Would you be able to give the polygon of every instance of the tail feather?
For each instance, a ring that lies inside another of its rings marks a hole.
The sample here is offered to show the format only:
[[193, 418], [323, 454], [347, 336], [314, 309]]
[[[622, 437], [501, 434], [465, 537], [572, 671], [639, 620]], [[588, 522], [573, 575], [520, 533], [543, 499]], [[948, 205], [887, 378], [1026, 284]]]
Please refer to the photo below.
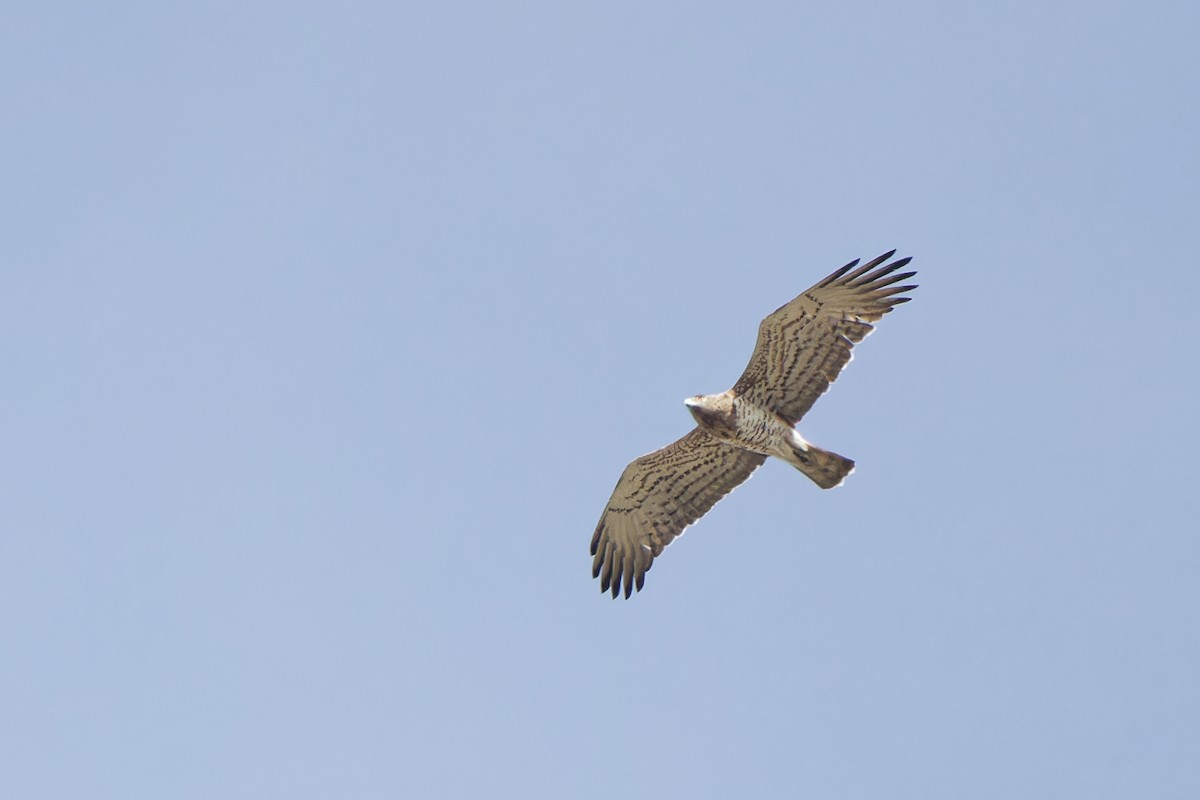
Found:
[[821, 488], [828, 489], [839, 486], [854, 469], [854, 461], [832, 452], [817, 447], [807, 443], [804, 447], [793, 447], [794, 460], [793, 465]]

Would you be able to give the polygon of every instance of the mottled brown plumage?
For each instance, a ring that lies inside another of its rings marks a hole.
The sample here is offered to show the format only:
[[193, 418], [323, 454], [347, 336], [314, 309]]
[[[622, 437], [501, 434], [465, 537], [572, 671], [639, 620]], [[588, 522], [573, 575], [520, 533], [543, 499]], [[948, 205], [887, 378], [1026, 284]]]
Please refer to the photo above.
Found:
[[838, 485], [853, 468], [853, 461], [807, 443], [793, 428], [851, 359], [851, 348], [873, 330], [872, 323], [909, 298], [898, 296], [916, 285], [894, 286], [916, 273], [892, 274], [911, 260], [906, 257], [886, 265], [894, 250], [858, 268], [856, 259], [763, 319], [749, 364], [733, 388], [718, 395], [696, 396], [685, 401], [698, 426], [673, 444], [632, 461], [621, 475], [592, 539], [593, 576], [600, 578], [602, 591], [628, 596], [643, 588], [645, 573], [664, 548], [772, 455], [796, 467], [824, 489]]

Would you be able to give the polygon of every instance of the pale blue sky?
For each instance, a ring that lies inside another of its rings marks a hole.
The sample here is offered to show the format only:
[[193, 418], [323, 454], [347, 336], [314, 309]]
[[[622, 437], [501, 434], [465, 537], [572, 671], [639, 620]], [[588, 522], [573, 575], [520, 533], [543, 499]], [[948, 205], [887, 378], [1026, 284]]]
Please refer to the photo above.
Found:
[[[1195, 3], [63, 3], [14, 1], [0, 13], [0, 453], [0, 796], [8, 798], [1056, 798], [1200, 797], [1200, 496], [1196, 491], [1200, 172]], [[746, 363], [759, 318], [846, 261], [895, 248], [914, 258], [921, 289], [884, 324], [800, 427], [808, 439], [856, 459], [859, 469], [841, 489], [824, 493], [784, 464], [770, 463], [657, 561], [640, 596], [614, 603], [591, 581], [588, 540], [624, 464], [690, 428], [683, 397], [728, 388]]]

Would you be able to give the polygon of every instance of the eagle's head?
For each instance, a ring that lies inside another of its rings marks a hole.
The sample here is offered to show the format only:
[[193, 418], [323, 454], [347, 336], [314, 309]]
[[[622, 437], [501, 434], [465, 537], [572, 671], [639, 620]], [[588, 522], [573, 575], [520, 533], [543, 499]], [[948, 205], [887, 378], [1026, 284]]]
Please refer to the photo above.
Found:
[[692, 416], [700, 426], [718, 435], [731, 435], [735, 430], [735, 414], [732, 395], [728, 392], [715, 395], [698, 395], [688, 398], [684, 402]]

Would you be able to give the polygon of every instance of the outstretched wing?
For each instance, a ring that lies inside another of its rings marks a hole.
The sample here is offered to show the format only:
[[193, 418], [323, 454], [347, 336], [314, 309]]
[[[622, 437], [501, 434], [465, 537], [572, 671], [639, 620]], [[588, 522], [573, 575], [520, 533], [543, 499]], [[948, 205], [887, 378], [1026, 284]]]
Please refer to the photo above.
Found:
[[764, 319], [760, 325], [757, 342], [748, 366], [733, 388], [738, 395], [774, 411], [794, 425], [826, 390], [852, 358], [852, 346], [863, 340], [873, 329], [873, 324], [895, 306], [911, 298], [896, 296], [917, 287], [913, 285], [892, 286], [913, 276], [915, 272], [893, 273], [912, 259], [906, 257], [888, 264], [882, 264], [895, 254], [893, 250], [856, 269], [857, 259], [833, 273]]
[[766, 457], [722, 442], [697, 427], [669, 446], [634, 460], [622, 473], [592, 538], [593, 576], [601, 579], [601, 591], [610, 591], [616, 598], [623, 586], [626, 599], [630, 596], [635, 585], [639, 592], [652, 562], [688, 526], [705, 514], [715, 503], [748, 478]]

